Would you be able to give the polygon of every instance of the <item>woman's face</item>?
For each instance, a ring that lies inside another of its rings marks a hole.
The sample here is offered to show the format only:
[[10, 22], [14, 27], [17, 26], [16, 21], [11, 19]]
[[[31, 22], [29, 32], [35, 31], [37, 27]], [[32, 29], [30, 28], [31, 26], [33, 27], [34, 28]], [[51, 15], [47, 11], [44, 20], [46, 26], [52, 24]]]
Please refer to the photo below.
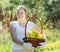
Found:
[[17, 16], [18, 20], [24, 20], [26, 17], [26, 11], [25, 13], [24, 9], [20, 9], [18, 12]]

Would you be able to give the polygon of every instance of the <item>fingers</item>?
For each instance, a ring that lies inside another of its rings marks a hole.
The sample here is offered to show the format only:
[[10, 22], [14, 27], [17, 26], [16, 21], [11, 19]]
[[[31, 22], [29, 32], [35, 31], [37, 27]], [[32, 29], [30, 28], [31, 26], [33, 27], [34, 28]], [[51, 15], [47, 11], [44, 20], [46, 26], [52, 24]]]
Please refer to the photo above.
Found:
[[43, 47], [47, 44], [45, 42], [43, 43], [38, 43], [42, 46], [37, 46], [37, 48], [45, 48]]
[[25, 43], [23, 44], [24, 48], [28, 49], [32, 49], [32, 44], [30, 43]]

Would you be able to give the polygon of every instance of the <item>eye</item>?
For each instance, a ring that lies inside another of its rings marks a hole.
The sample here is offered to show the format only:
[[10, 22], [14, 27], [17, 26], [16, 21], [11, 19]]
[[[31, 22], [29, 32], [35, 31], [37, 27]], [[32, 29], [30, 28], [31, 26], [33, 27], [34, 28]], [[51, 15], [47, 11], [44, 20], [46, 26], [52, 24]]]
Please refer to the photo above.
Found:
[[18, 14], [20, 13], [18, 12], [17, 12]]

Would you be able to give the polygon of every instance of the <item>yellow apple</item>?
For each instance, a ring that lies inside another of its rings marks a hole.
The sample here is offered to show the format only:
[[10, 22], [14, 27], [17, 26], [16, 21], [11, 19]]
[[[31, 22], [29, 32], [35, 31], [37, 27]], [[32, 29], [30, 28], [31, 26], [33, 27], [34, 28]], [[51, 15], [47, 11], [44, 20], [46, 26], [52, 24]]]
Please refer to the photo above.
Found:
[[36, 37], [39, 39], [44, 39], [44, 36], [41, 34], [40, 34]]

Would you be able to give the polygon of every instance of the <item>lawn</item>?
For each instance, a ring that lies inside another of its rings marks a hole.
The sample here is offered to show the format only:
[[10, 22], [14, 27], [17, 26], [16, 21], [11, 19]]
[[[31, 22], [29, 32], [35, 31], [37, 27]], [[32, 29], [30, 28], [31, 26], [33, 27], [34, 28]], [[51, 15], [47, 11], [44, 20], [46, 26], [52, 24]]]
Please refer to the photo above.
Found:
[[[47, 39], [46, 46], [42, 49], [34, 49], [34, 52], [60, 52], [60, 37], [59, 33], [60, 35], [60, 30], [56, 29], [51, 30], [47, 29], [45, 31], [44, 29], [45, 35], [46, 33]], [[12, 42], [10, 34], [7, 29], [4, 29], [3, 32], [0, 33], [0, 52], [11, 52], [12, 50]]]

